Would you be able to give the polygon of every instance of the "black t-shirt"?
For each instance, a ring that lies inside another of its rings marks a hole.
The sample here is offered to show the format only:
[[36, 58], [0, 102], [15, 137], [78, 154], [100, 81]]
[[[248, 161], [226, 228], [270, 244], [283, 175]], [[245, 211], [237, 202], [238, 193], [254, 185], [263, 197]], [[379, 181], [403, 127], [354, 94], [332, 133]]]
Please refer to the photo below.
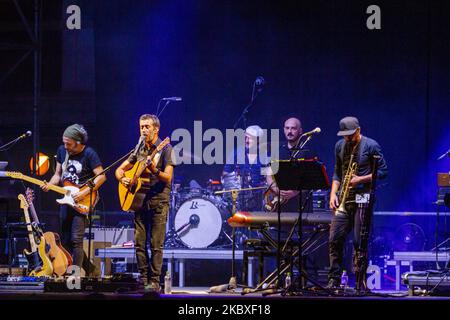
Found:
[[67, 165], [64, 169], [64, 164], [67, 151], [62, 144], [57, 151], [57, 162], [63, 166], [62, 171], [61, 181], [68, 181], [75, 184], [79, 185], [84, 183], [95, 175], [93, 171], [97, 167], [102, 165], [99, 157], [95, 150], [90, 147], [85, 147], [81, 153], [74, 155], [69, 155]]
[[[171, 183], [166, 184], [166, 183], [160, 180], [154, 175], [149, 172], [149, 170], [145, 170], [144, 172], [149, 179], [148, 185], [150, 188], [147, 194], [147, 200], [157, 200], [168, 201], [169, 199], [171, 187]], [[157, 163], [156, 167], [163, 172], [168, 165], [175, 166], [175, 159], [173, 156], [172, 147], [169, 143], [161, 152], [156, 154], [154, 159], [157, 159]], [[141, 148], [136, 156], [131, 154], [127, 160], [134, 165], [138, 161], [142, 161], [146, 159], [161, 142], [161, 138], [158, 138], [154, 146], [147, 148], [146, 144], [143, 148]]]
[[287, 143], [280, 145], [279, 152], [279, 160], [290, 160], [291, 158], [296, 159], [310, 159], [314, 157], [316, 155], [311, 150], [307, 149], [298, 150], [294, 150], [290, 149]]

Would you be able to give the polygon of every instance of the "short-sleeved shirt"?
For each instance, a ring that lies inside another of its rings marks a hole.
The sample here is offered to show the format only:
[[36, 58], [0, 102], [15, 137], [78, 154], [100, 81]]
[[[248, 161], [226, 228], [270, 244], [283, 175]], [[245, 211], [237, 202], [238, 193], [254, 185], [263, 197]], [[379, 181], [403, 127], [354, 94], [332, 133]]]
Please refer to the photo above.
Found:
[[61, 182], [68, 181], [75, 184], [80, 185], [84, 183], [95, 175], [93, 171], [96, 168], [102, 165], [99, 156], [93, 148], [86, 146], [83, 151], [75, 155], [69, 155], [66, 167], [64, 164], [67, 152], [62, 144], [57, 150], [57, 162], [63, 166], [62, 171]]
[[[141, 177], [149, 179], [148, 187], [149, 185], [149, 190], [147, 194], [146, 200], [152, 200], [169, 201], [170, 194], [171, 188], [171, 183], [166, 183], [160, 180], [154, 175], [150, 173], [149, 169], [146, 169]], [[157, 161], [156, 166], [159, 170], [164, 171], [168, 165], [175, 166], [175, 161], [173, 156], [172, 147], [169, 143], [164, 149], [156, 154], [154, 160]], [[145, 161], [145, 160], [161, 142], [161, 138], [158, 138], [154, 145], [149, 148], [146, 145], [140, 149], [137, 155], [131, 154], [127, 160], [134, 165], [138, 161]]]

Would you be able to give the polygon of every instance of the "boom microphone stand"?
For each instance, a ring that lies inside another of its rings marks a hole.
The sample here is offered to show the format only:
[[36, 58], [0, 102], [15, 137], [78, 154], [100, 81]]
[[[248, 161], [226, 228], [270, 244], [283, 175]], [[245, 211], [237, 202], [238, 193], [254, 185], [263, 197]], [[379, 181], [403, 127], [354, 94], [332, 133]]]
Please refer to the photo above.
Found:
[[117, 160], [107, 167], [102, 171], [86, 181], [85, 183], [80, 186], [80, 189], [84, 187], [84, 186], [88, 186], [90, 191], [89, 194], [90, 199], [88, 215], [88, 225], [89, 223], [88, 230], [89, 228], [88, 235], [88, 260], [89, 266], [86, 271], [86, 277], [89, 278], [91, 273], [91, 249], [92, 227], [92, 216], [94, 208], [93, 199], [93, 195], [94, 191], [93, 189], [95, 185], [94, 180], [99, 176], [104, 174], [109, 171], [112, 167], [116, 166], [118, 163], [123, 161], [131, 155], [135, 150], [135, 148], [128, 153]]
[[255, 100], [258, 95], [262, 90], [263, 85], [265, 84], [265, 80], [262, 76], [258, 76], [254, 82], [253, 87], [251, 99], [249, 103], [243, 110], [240, 116], [236, 121], [233, 127], [234, 131], [238, 127], [241, 120], [242, 118], [244, 129], [246, 128], [246, 121], [247, 123], [246, 115], [249, 109], [253, 104]]

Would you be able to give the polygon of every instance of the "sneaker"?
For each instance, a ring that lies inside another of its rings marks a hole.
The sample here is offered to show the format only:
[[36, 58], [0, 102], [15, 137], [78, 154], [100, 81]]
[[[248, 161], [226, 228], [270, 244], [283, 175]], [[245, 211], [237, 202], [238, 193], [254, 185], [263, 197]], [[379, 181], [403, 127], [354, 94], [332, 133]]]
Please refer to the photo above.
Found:
[[339, 281], [335, 279], [331, 278], [333, 279], [329, 279], [329, 281], [326, 287], [326, 289], [334, 289], [339, 288]]

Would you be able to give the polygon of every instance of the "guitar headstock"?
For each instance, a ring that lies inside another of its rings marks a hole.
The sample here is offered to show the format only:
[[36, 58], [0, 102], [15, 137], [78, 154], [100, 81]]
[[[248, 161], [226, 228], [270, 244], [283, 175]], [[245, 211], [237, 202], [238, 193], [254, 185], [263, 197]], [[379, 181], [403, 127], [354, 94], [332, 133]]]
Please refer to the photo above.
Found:
[[157, 152], [159, 152], [160, 151], [170, 143], [170, 139], [171, 138], [167, 137], [156, 147]]
[[34, 192], [31, 188], [27, 188], [25, 194], [26, 199], [28, 204], [31, 205], [32, 205], [35, 198]]
[[7, 176], [14, 179], [22, 179], [23, 175], [22, 173], [18, 172], [6, 171], [5, 174]]
[[19, 193], [18, 198], [20, 202], [20, 208], [23, 209], [28, 209], [29, 207], [29, 205], [24, 195]]

